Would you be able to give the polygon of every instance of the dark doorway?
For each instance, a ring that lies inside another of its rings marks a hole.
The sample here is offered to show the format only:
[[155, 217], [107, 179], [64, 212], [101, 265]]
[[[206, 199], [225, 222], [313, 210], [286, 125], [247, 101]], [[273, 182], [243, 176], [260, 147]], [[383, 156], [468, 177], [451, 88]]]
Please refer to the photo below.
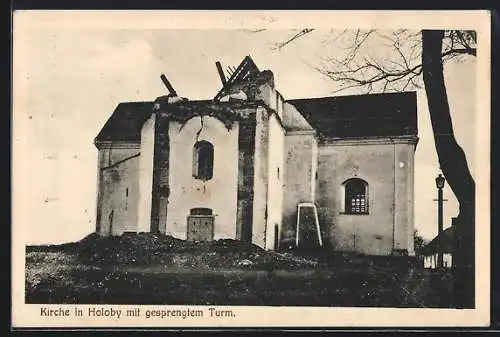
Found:
[[298, 232], [298, 246], [302, 249], [309, 250], [318, 248], [320, 245], [318, 239], [318, 230], [316, 226], [315, 218], [314, 209], [313, 207], [304, 207], [300, 207], [298, 215], [298, 221], [299, 225]]
[[274, 250], [277, 250], [279, 247], [280, 238], [279, 235], [279, 228], [278, 224], [275, 224], [274, 229]]
[[214, 217], [211, 209], [207, 208], [194, 208], [190, 210], [190, 214], [187, 218], [187, 241], [212, 241], [214, 233]]

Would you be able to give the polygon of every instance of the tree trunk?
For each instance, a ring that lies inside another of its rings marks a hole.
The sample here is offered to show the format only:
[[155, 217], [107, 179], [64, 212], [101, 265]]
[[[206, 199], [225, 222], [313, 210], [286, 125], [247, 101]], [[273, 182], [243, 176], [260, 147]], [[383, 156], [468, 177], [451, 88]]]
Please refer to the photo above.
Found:
[[474, 294], [475, 282], [475, 182], [471, 175], [464, 152], [455, 139], [444, 79], [441, 53], [444, 30], [422, 30], [422, 64], [423, 78], [425, 87], [437, 154], [439, 159], [440, 167], [448, 183], [459, 203], [459, 214], [455, 222], [455, 250], [453, 256], [454, 291], [455, 305], [460, 308], [474, 308], [475, 298]]

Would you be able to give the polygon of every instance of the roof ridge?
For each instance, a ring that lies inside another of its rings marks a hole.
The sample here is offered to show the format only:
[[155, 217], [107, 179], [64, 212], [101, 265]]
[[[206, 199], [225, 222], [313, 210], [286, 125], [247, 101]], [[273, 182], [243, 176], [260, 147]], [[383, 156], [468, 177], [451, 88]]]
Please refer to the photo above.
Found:
[[398, 95], [402, 95], [416, 93], [416, 91], [406, 91], [402, 92], [392, 92], [380, 93], [358, 94], [346, 95], [332, 96], [310, 97], [288, 99], [284, 101], [286, 102], [302, 100], [309, 100], [330, 99], [335, 99], [350, 98], [366, 96], [365, 97], [381, 96]]
[[336, 137], [345, 138], [406, 135], [418, 135], [417, 116], [417, 97], [415, 92], [407, 92], [355, 95], [289, 100], [285, 102], [294, 106], [319, 134], [328, 138]]
[[121, 104], [132, 104], [147, 103], [151, 103], [151, 104], [155, 102], [153, 101], [124, 101], [126, 102], [121, 102], [117, 103], [120, 105]]

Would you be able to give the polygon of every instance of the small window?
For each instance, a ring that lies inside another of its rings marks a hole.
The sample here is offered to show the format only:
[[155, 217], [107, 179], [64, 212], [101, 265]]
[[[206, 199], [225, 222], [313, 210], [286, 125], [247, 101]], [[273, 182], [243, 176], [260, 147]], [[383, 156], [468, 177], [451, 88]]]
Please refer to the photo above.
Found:
[[368, 197], [367, 199], [368, 184], [364, 181], [360, 179], [355, 178], [347, 180], [344, 184], [345, 190], [345, 213], [350, 214], [368, 214]]
[[207, 180], [211, 179], [213, 176], [213, 168], [214, 152], [213, 145], [206, 141], [200, 141], [195, 144], [193, 154], [193, 175], [196, 179]]

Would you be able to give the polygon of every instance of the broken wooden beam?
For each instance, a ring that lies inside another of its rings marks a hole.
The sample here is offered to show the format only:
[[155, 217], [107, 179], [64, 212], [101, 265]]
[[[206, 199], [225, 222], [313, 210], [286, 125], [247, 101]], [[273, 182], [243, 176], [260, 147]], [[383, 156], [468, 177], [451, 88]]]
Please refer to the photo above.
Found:
[[172, 96], [178, 96], [175, 90], [164, 74], [160, 74], [162, 75], [160, 77], [170, 94]]
[[220, 62], [218, 61], [217, 60], [216, 65], [217, 69], [219, 74], [219, 76], [223, 85], [225, 85], [227, 82], [222, 66]]

